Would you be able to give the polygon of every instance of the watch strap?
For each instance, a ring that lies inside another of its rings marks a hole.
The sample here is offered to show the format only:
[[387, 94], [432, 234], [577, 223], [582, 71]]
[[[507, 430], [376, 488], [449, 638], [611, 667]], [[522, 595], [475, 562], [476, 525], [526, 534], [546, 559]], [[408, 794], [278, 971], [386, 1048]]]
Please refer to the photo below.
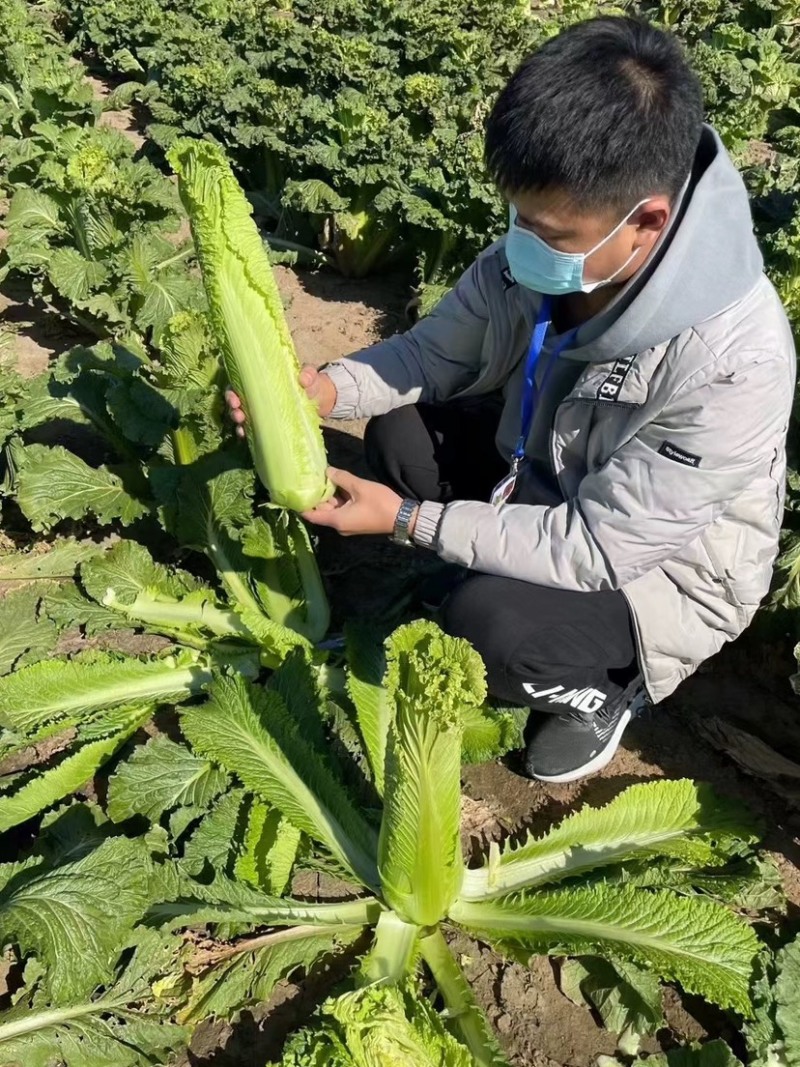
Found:
[[407, 546], [413, 544], [409, 532], [409, 525], [419, 505], [419, 501], [409, 498], [405, 498], [402, 502], [398, 511], [395, 521], [393, 533], [391, 538], [394, 543]]

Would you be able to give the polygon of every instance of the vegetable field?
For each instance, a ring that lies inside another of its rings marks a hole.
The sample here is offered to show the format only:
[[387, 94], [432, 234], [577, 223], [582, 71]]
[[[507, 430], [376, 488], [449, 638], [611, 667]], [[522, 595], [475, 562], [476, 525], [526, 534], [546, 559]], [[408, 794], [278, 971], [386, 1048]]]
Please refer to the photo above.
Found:
[[[320, 430], [296, 382], [296, 359], [320, 364], [396, 332], [429, 306], [504, 225], [504, 211], [481, 166], [481, 130], [493, 97], [523, 55], [568, 21], [633, 6], [550, 0], [164, 0], [0, 0], [0, 504], [0, 1067], [579, 1067], [800, 1066], [800, 686], [793, 650], [800, 637], [800, 439], [794, 426], [784, 545], [772, 596], [749, 633], [628, 733], [615, 763], [585, 784], [545, 787], [515, 773], [524, 715], [488, 700], [481, 658], [409, 609], [412, 590], [430, 564], [380, 539], [313, 538], [293, 511], [325, 497], [324, 457], [363, 474], [358, 423]], [[794, 0], [665, 0], [634, 7], [679, 32], [706, 86], [709, 113], [745, 174], [769, 271], [800, 328], [800, 21]], [[268, 355], [272, 370], [243, 442], [223, 416], [225, 383], [254, 396]]]

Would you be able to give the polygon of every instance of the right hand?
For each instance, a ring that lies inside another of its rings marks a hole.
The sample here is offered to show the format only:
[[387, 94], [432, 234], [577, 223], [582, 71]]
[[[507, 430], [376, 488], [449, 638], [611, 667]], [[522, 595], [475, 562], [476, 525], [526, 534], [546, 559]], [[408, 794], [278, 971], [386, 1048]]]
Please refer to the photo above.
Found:
[[[335, 385], [329, 376], [323, 371], [321, 372], [311, 365], [304, 365], [298, 379], [306, 394], [315, 404], [321, 417], [326, 418], [330, 413], [335, 405], [337, 396]], [[228, 405], [230, 417], [236, 425], [236, 432], [239, 437], [245, 437], [244, 425], [246, 418], [240, 398], [230, 387], [225, 393], [225, 398]]]

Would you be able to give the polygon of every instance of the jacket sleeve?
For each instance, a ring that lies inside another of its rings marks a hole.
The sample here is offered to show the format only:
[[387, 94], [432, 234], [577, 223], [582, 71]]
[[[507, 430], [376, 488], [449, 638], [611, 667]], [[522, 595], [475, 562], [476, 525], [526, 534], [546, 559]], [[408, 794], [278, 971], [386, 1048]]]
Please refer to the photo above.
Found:
[[[486, 503], [456, 502], [449, 505], [423, 504], [414, 541], [435, 548], [443, 559], [483, 572], [556, 588], [587, 591], [619, 589], [674, 555], [723, 513], [730, 502], [756, 477], [765, 475], [784, 446], [794, 387], [789, 366], [771, 354], [754, 353], [745, 367], [728, 373], [718, 367], [713, 374], [698, 372], [678, 390], [657, 420], [650, 423], [612, 455], [603, 467], [584, 477], [576, 497], [555, 507], [513, 504], [497, 509]], [[776, 508], [780, 506], [781, 487], [776, 483]]]
[[333, 418], [358, 418], [382, 414], [400, 406], [422, 402], [443, 403], [472, 383], [479, 375], [481, 354], [489, 319], [486, 289], [488, 278], [487, 259], [492, 253], [487, 249], [465, 273], [454, 288], [444, 297], [430, 314], [409, 330], [325, 367], [337, 390], [337, 402], [331, 414]]

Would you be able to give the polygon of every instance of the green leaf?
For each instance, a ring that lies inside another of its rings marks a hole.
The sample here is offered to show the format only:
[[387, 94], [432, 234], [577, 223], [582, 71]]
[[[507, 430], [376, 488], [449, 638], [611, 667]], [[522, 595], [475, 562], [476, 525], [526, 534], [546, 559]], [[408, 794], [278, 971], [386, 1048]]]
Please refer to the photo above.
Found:
[[776, 1053], [782, 1042], [775, 1018], [775, 961], [773, 952], [764, 944], [755, 963], [755, 972], [751, 987], [751, 994], [753, 1005], [752, 1017], [745, 1021], [743, 1032], [746, 1043], [748, 1063], [755, 1067], [777, 1067], [778, 1063]]
[[330, 613], [327, 598], [306, 527], [299, 517], [285, 509], [270, 506], [262, 510], [261, 515], [241, 532], [242, 551], [247, 560], [259, 600], [265, 612], [273, 621], [295, 630], [313, 643], [321, 641], [326, 634], [330, 623]]
[[312, 664], [302, 649], [295, 649], [288, 654], [279, 668], [270, 675], [266, 686], [281, 697], [292, 719], [297, 723], [304, 740], [326, 756], [331, 754], [330, 740], [325, 728], [327, 713], [325, 698], [319, 679], [319, 669]]
[[312, 179], [304, 181], [292, 181], [288, 182], [284, 191], [284, 196], [302, 211], [312, 214], [324, 214], [347, 211], [349, 203], [325, 182], [317, 179]]
[[45, 814], [41, 821], [41, 828], [36, 844], [36, 855], [42, 857], [49, 866], [56, 866], [81, 858], [93, 851], [107, 838], [114, 835], [114, 828], [99, 805], [93, 802], [73, 802]]
[[300, 832], [276, 810], [254, 798], [250, 806], [242, 851], [235, 865], [236, 876], [273, 896], [280, 896], [286, 891], [296, 859], [301, 838]]
[[41, 191], [22, 186], [15, 191], [5, 217], [5, 225], [12, 232], [24, 229], [31, 235], [51, 236], [61, 233], [64, 228], [56, 201]]
[[108, 388], [106, 396], [109, 410], [121, 432], [128, 440], [154, 448], [158, 447], [173, 429], [179, 427], [180, 413], [166, 396], [140, 377], [115, 382]]
[[387, 668], [385, 650], [380, 640], [376, 640], [375, 629], [364, 624], [348, 624], [346, 631], [347, 653], [347, 691], [355, 709], [359, 730], [375, 787], [379, 795], [383, 797], [386, 747], [389, 728], [394, 711], [394, 703], [382, 683]]
[[24, 657], [38, 658], [47, 654], [55, 647], [58, 637], [57, 628], [49, 618], [39, 616], [38, 606], [41, 595], [40, 590], [25, 588], [8, 594], [0, 599], [0, 674], [6, 674]]
[[555, 881], [628, 859], [671, 856], [698, 867], [720, 865], [746, 842], [753, 842], [758, 838], [751, 819], [740, 805], [718, 798], [708, 786], [685, 780], [661, 780], [632, 785], [603, 808], [583, 807], [539, 839], [531, 835], [520, 844], [491, 845], [489, 860], [482, 868], [467, 872], [462, 890], [464, 900], [490, 899], [518, 889]]
[[194, 982], [185, 1007], [180, 1012], [180, 1022], [194, 1023], [209, 1016], [230, 1019], [243, 1009], [267, 1000], [280, 980], [291, 977], [301, 970], [307, 973], [323, 958], [351, 945], [362, 933], [362, 926], [352, 926], [311, 928], [304, 926], [295, 929], [283, 930], [204, 950], [200, 948], [192, 962], [192, 969], [202, 968]]
[[652, 1063], [654, 1067], [741, 1067], [741, 1061], [735, 1056], [730, 1048], [724, 1041], [717, 1039], [701, 1045], [695, 1044], [671, 1049], [665, 1054], [659, 1054], [649, 1057], [647, 1062]]
[[70, 302], [74, 303], [86, 300], [93, 291], [108, 283], [109, 275], [108, 268], [100, 262], [87, 259], [74, 248], [58, 248], [53, 251], [47, 266], [48, 276], [55, 289]]
[[460, 777], [462, 733], [461, 708], [466, 705], [480, 706], [486, 695], [485, 673], [479, 654], [465, 641], [446, 636], [434, 623], [419, 621], [398, 629], [387, 642], [388, 664], [386, 686], [395, 708], [387, 743], [384, 806], [379, 848], [379, 866], [382, 890], [388, 903], [406, 921], [427, 927], [441, 920], [459, 893], [464, 872], [459, 832], [461, 803]]
[[63, 583], [51, 590], [43, 597], [40, 610], [60, 629], [69, 629], [77, 625], [86, 636], [90, 637], [111, 629], [129, 629], [134, 625], [119, 613], [103, 606], [88, 598], [75, 582], [67, 584]]
[[109, 780], [107, 809], [109, 817], [115, 822], [121, 822], [136, 815], [142, 815], [156, 823], [163, 814], [179, 808], [187, 808], [193, 817], [202, 814], [216, 797], [228, 787], [228, 776], [207, 761], [194, 756], [186, 746], [175, 743], [165, 736], [150, 739], [146, 745], [137, 749]]
[[202, 584], [188, 572], [157, 564], [145, 547], [132, 540], [123, 540], [114, 545], [102, 555], [97, 555], [83, 563], [80, 573], [82, 585], [90, 596], [101, 604], [108, 600], [115, 604], [126, 606], [133, 605], [142, 594], [158, 595], [166, 599], [175, 600], [200, 588]]
[[68, 578], [73, 576], [79, 564], [97, 554], [99, 550], [98, 545], [91, 541], [81, 541], [70, 538], [63, 538], [48, 546], [38, 544], [30, 550], [0, 554], [0, 581], [9, 581]]
[[382, 909], [378, 901], [370, 897], [338, 903], [308, 903], [287, 897], [279, 898], [270, 896], [241, 881], [235, 881], [219, 874], [209, 886], [189, 879], [181, 867], [174, 865], [159, 870], [159, 903], [153, 904], [148, 911], [148, 923], [169, 929], [219, 923], [238, 923], [248, 926], [310, 926], [319, 927], [369, 925], [376, 923]]
[[15, 470], [14, 492], [19, 507], [36, 531], [46, 531], [65, 518], [81, 519], [91, 514], [100, 524], [107, 525], [117, 520], [127, 526], [147, 513], [148, 505], [127, 491], [121, 478], [104, 467], [91, 467], [61, 445], [49, 446], [33, 444], [14, 450], [12, 458]]
[[173, 315], [158, 338], [161, 363], [165, 376], [173, 387], [184, 389], [193, 387], [206, 391], [214, 385], [221, 372], [221, 366], [213, 351], [207, 318], [203, 313], [191, 310], [183, 310]]
[[104, 555], [84, 563], [81, 569], [81, 581], [87, 593], [96, 601], [119, 615], [116, 625], [142, 626], [152, 631], [172, 636], [184, 643], [204, 648], [211, 638], [227, 638], [252, 643], [254, 639], [236, 613], [219, 604], [212, 589], [204, 585], [187, 572], [157, 564], [144, 547], [133, 541], [119, 541]]
[[529, 708], [494, 707], [485, 703], [482, 707], [464, 707], [462, 714], [464, 732], [462, 744], [462, 763], [481, 763], [495, 759], [512, 750], [523, 747], [523, 731], [530, 713]]
[[0, 866], [0, 930], [5, 943], [17, 943], [23, 955], [34, 954], [45, 967], [48, 988], [56, 1002], [90, 996], [94, 988], [110, 979], [122, 939], [144, 912], [148, 902], [149, 871], [147, 851], [142, 842], [118, 838], [107, 840], [92, 852], [75, 861], [53, 868], [33, 863]]
[[[93, 354], [87, 356], [85, 368], [81, 367], [80, 349], [73, 349], [59, 360], [51, 370], [33, 380], [20, 412], [20, 430], [48, 425], [52, 421], [64, 420], [82, 426], [90, 426], [105, 439], [114, 451], [122, 456], [131, 456], [130, 445], [118, 432], [109, 415], [106, 394], [114, 374], [96, 370], [89, 362]], [[73, 369], [76, 363], [79, 368], [78, 373]]]
[[307, 1067], [312, 1064], [322, 1067], [445, 1067], [473, 1067], [477, 1062], [446, 1028], [442, 1019], [424, 996], [416, 981], [409, 979], [398, 985], [374, 985], [348, 992], [326, 1001], [321, 1010], [322, 1021], [291, 1039], [285, 1049], [281, 1067]]
[[0, 716], [17, 730], [30, 733], [51, 722], [71, 723], [102, 709], [120, 705], [168, 703], [184, 700], [201, 691], [211, 679], [210, 662], [197, 654], [184, 650], [179, 655], [156, 658], [142, 658], [115, 653], [88, 651], [69, 659], [55, 658], [37, 663], [0, 678]]
[[243, 789], [234, 789], [217, 800], [209, 812], [200, 822], [185, 845], [183, 865], [187, 873], [196, 875], [205, 874], [210, 870], [233, 876], [235, 863], [242, 850], [246, 821], [246, 795]]
[[343, 867], [369, 887], [377, 885], [375, 834], [355, 806], [345, 788], [319, 754], [307, 744], [279, 695], [248, 683], [237, 676], [216, 678], [211, 689], [209, 702], [200, 708], [186, 709], [181, 720], [184, 733], [199, 754], [220, 763], [239, 778], [244, 785], [282, 812], [297, 828], [324, 844]]
[[196, 300], [197, 284], [186, 272], [168, 268], [169, 262], [175, 260], [176, 254], [174, 246], [162, 237], [149, 232], [135, 235], [121, 257], [121, 272], [126, 283], [139, 298], [140, 306], [135, 316], [137, 325], [141, 330], [152, 328], [157, 331], [163, 328], [173, 316]]
[[[188, 1032], [170, 1021], [168, 1004], [159, 1001], [153, 992], [154, 980], [174, 966], [177, 942], [152, 932], [138, 933], [136, 951], [127, 966], [118, 976], [115, 983], [92, 999], [75, 997], [49, 998], [31, 986], [20, 993], [16, 1006], [0, 1015], [0, 1059], [5, 1067], [125, 1067], [149, 1067], [156, 1063], [166, 1063], [170, 1052], [188, 1041]], [[119, 944], [123, 946], [125, 931], [120, 929]]]
[[582, 1005], [588, 1002], [597, 1012], [608, 1030], [621, 1036], [623, 1051], [631, 1056], [637, 1054], [642, 1036], [652, 1034], [664, 1024], [661, 987], [655, 975], [628, 962], [614, 961], [591, 957], [563, 961], [560, 974], [560, 989], [575, 1004]]
[[759, 942], [751, 928], [727, 909], [708, 900], [678, 896], [667, 891], [650, 892], [628, 887], [604, 885], [586, 888], [565, 887], [547, 892], [523, 893], [492, 902], [474, 903], [459, 901], [451, 909], [450, 918], [489, 941], [526, 959], [532, 953], [611, 956], [647, 967], [667, 981], [678, 981], [686, 991], [747, 1015], [751, 1009], [749, 986]]
[[749, 912], [758, 912], [767, 910], [786, 911], [786, 897], [781, 872], [774, 860], [768, 854], [737, 858], [722, 868], [686, 874], [686, 883], [714, 898]]
[[230, 466], [237, 458], [227, 453], [201, 458], [190, 469], [162, 468], [151, 471], [151, 483], [161, 506], [164, 524], [183, 544], [204, 551], [212, 561], [219, 577], [244, 625], [260, 648], [265, 664], [276, 669], [293, 648], [309, 648], [308, 642], [299, 634], [267, 618], [253, 589], [247, 559], [229, 530], [248, 525], [252, 520], [253, 472]]
[[13, 789], [0, 795], [0, 833], [27, 820], [77, 790], [93, 777], [97, 771], [151, 716], [151, 708], [124, 708], [109, 712], [100, 724], [94, 724], [89, 736], [79, 735], [77, 742], [70, 746], [70, 753], [54, 765], [43, 769], [37, 767], [32, 776], [22, 784], [15, 782]]
[[776, 1007], [776, 1021], [782, 1036], [784, 1053], [788, 1067], [798, 1067], [800, 1063], [800, 935], [778, 953], [776, 960], [778, 975], [775, 985], [774, 992]]
[[[154, 470], [150, 475], [160, 503], [167, 511], [167, 525], [183, 545], [205, 551], [215, 560], [214, 551], [221, 527], [246, 526], [252, 519], [252, 501], [254, 490], [254, 473], [235, 464], [243, 458], [230, 452], [201, 459], [185, 469]], [[217, 566], [223, 575], [228, 568], [224, 566]]]

